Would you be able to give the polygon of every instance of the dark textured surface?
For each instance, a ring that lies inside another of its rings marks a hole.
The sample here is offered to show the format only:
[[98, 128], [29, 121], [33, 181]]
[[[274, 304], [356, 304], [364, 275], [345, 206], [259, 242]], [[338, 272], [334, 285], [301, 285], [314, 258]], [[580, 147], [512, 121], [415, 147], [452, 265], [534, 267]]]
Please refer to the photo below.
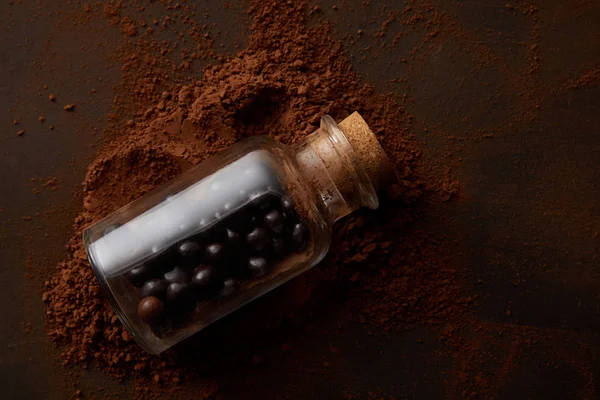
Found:
[[[524, 45], [533, 30], [530, 20], [501, 12], [505, 2], [487, 0], [467, 3], [441, 2], [437, 5], [476, 40], [480, 40], [501, 61], [471, 74], [472, 54], [463, 53], [465, 37], [445, 44], [417, 70], [407, 71], [401, 60], [419, 39], [418, 33], [404, 36], [394, 50], [382, 52], [375, 60], [362, 60], [360, 51], [370, 43], [367, 37], [348, 49], [360, 74], [382, 91], [390, 86], [385, 83], [403, 73], [409, 82], [397, 95], [411, 98], [405, 108], [427, 127], [442, 127], [442, 131], [456, 133], [463, 162], [456, 172], [461, 182], [461, 200], [429, 211], [428, 225], [449, 214], [460, 222], [453, 235], [460, 239], [459, 259], [469, 267], [470, 290], [481, 299], [475, 311], [482, 321], [555, 330], [588, 344], [585, 348], [573, 345], [556, 351], [596, 360], [600, 344], [598, 239], [600, 198], [600, 87], [566, 91], [567, 82], [599, 65], [600, 5], [571, 5], [570, 0], [539, 3], [540, 81], [530, 83], [539, 89], [539, 115], [532, 121], [505, 129], [490, 139], [478, 140], [480, 131], [513, 120], [519, 96], [509, 84], [511, 70], [524, 67], [528, 56]], [[27, 0], [15, 5], [1, 5], [0, 98], [0, 225], [3, 229], [0, 247], [0, 305], [0, 372], [3, 399], [70, 398], [74, 393], [68, 370], [58, 366], [58, 358], [45, 339], [38, 275], [52, 272], [27, 269], [26, 265], [54, 264], [64, 256], [63, 247], [71, 234], [71, 223], [81, 200], [77, 195], [89, 159], [93, 156], [111, 106], [111, 86], [119, 80], [119, 67], [105, 61], [119, 37], [107, 37], [94, 22], [77, 28], [76, 35], [69, 27], [59, 23], [73, 5], [43, 5]], [[400, 398], [461, 398], [448, 379], [456, 361], [435, 356], [446, 345], [426, 329], [397, 333], [384, 337], [368, 335], [362, 327], [347, 327], [341, 334], [333, 333], [302, 339], [303, 358], [264, 365], [273, 385], [253, 388], [252, 398], [273, 398], [277, 393], [296, 398], [340, 398], [350, 381], [361, 397], [380, 392]], [[526, 350], [532, 354], [499, 381], [497, 398], [575, 398], [589, 393], [590, 378], [573, 364], [547, 355], [546, 348], [560, 343], [535, 343]], [[380, 25], [381, 5], [365, 6], [360, 2], [346, 1], [356, 9], [343, 8], [333, 16], [329, 1], [321, 7], [333, 23], [336, 35], [355, 34], [358, 28], [371, 33]], [[85, 393], [113, 386], [128, 398], [128, 384], [119, 385], [98, 372], [83, 371], [77, 381]], [[33, 195], [31, 177], [59, 176], [59, 189]], [[444, 154], [444, 141], [426, 134], [417, 135], [427, 155]], [[215, 19], [224, 33], [243, 42], [243, 33], [232, 30], [218, 17], [223, 9], [215, 6], [205, 18]], [[234, 376], [221, 392], [227, 397], [238, 398], [243, 391]], [[335, 322], [324, 310], [313, 321], [326, 329]], [[74, 116], [61, 110], [67, 102], [80, 105]], [[325, 358], [329, 364], [327, 377], [310, 372], [321, 368]], [[491, 377], [499, 368], [493, 364], [478, 366]], [[492, 93], [497, 95], [493, 104], [480, 102]], [[591, 377], [592, 386], [600, 372], [596, 364]], [[401, 10], [400, 2], [380, 2]], [[58, 95], [57, 103], [48, 102], [50, 92]], [[327, 349], [332, 342], [340, 350], [334, 354]], [[365, 15], [375, 18], [371, 25], [363, 23]], [[49, 208], [56, 213], [35, 217]], [[18, 129], [27, 131], [23, 137], [15, 136]], [[335, 314], [334, 304], [323, 308]], [[37, 119], [42, 114], [47, 120], [41, 125]]]

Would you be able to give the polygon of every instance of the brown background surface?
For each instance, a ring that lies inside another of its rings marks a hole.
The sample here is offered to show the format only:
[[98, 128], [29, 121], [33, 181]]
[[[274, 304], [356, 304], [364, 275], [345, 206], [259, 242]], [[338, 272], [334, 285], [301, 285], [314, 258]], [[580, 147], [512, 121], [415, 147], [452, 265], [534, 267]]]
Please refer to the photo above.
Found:
[[[548, 1], [538, 3], [540, 72], [531, 84], [539, 95], [537, 117], [523, 125], [517, 123], [521, 100], [507, 71], [517, 70], [531, 61], [523, 45], [532, 36], [532, 21], [502, 12], [506, 1], [433, 2], [502, 61], [472, 75], [473, 54], [465, 53], [462, 41], [447, 44], [407, 75], [402, 60], [416, 38], [407, 37], [392, 51], [383, 51], [375, 60], [362, 60], [361, 49], [369, 45], [369, 34], [380, 25], [381, 6], [399, 10], [402, 2], [386, 1], [369, 4], [351, 0], [334, 15], [329, 12], [332, 2], [319, 2], [339, 37], [364, 29], [365, 39], [346, 48], [363, 78], [382, 91], [392, 88], [408, 99], [404, 107], [424, 124], [457, 134], [454, 152], [462, 161], [454, 172], [462, 184], [459, 199], [430, 209], [423, 223], [431, 225], [446, 214], [460, 221], [456, 232], [443, 232], [458, 239], [456, 254], [468, 267], [471, 293], [480, 299], [475, 311], [480, 319], [504, 327], [514, 325], [558, 331], [575, 339], [553, 353], [545, 352], [545, 346], [561, 347], [562, 343], [535, 343], [526, 349], [530, 354], [504, 377], [495, 396], [502, 398], [598, 398], [595, 383], [600, 373], [597, 357], [600, 344], [600, 270], [598, 265], [600, 189], [600, 85], [570, 90], [569, 83], [600, 66], [600, 3]], [[61, 365], [45, 337], [41, 283], [62, 256], [81, 199], [78, 195], [88, 162], [94, 154], [111, 108], [111, 87], [119, 81], [119, 66], [109, 56], [122, 37], [96, 22], [74, 26], [65, 22], [65, 15], [81, 3], [21, 1], [0, 6], [0, 59], [0, 227], [0, 373], [2, 399], [67, 398], [73, 396], [72, 379], [85, 390], [120, 390], [123, 398], [130, 396], [128, 383], [118, 384], [97, 371], [84, 371], [74, 379]], [[278, 393], [294, 398], [340, 398], [350, 383], [360, 399], [379, 392], [399, 398], [448, 398], [448, 370], [456, 360], [435, 357], [442, 344], [434, 333], [420, 329], [383, 336], [371, 335], [358, 325], [332, 334], [300, 340], [302, 359], [264, 365], [274, 384], [251, 389], [239, 386], [236, 375], [220, 392], [226, 397], [272, 398]], [[222, 32], [215, 39], [229, 52], [245, 42], [248, 20], [235, 4], [229, 9], [203, 2], [206, 22], [216, 22]], [[444, 156], [444, 142], [426, 131], [415, 133], [427, 157]], [[595, 368], [584, 373], [578, 366], [553, 355], [562, 353], [591, 360]], [[57, 191], [44, 188], [36, 195], [31, 190], [42, 186], [30, 178], [58, 177]], [[500, 369], [493, 361], [472, 367], [492, 379]], [[311, 373], [311, 366], [321, 366], [326, 352], [330, 371], [326, 377]], [[65, 102], [76, 102], [79, 110], [72, 115], [61, 110]], [[324, 312], [314, 322], [324, 327], [332, 323]], [[507, 347], [486, 348], [501, 359]], [[401, 74], [409, 80], [401, 85], [389, 82]], [[61, 101], [53, 104], [46, 99], [54, 92]], [[501, 132], [488, 137], [481, 135], [495, 127]], [[339, 353], [328, 352], [329, 343], [335, 343]], [[23, 137], [15, 136], [18, 129], [27, 131]], [[47, 117], [43, 125], [37, 121], [40, 115]], [[449, 397], [460, 398], [458, 390]], [[372, 24], [363, 22], [372, 15]]]

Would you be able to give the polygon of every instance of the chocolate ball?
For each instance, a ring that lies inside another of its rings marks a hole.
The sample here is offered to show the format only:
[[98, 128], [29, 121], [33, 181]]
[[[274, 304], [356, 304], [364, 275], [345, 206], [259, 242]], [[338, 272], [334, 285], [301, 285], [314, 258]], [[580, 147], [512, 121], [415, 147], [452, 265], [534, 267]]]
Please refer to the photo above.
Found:
[[152, 277], [152, 274], [149, 267], [144, 264], [132, 269], [126, 273], [126, 277], [133, 286], [137, 287], [141, 287], [144, 283], [144, 282]]
[[138, 314], [143, 321], [150, 325], [156, 325], [161, 323], [164, 319], [165, 313], [165, 309], [164, 304], [159, 298], [152, 296], [143, 298], [138, 305]]
[[252, 277], [256, 278], [264, 276], [268, 271], [269, 264], [267, 260], [263, 257], [250, 257], [248, 261], [247, 267]]
[[238, 290], [239, 286], [240, 285], [238, 280], [231, 278], [225, 280], [220, 294], [223, 296], [229, 296], [233, 294]]
[[206, 247], [205, 254], [205, 258], [207, 262], [213, 265], [223, 263], [226, 259], [226, 248], [224, 244], [219, 242], [210, 244]]
[[308, 228], [305, 223], [301, 222], [295, 224], [292, 231], [292, 239], [295, 251], [302, 251], [308, 245], [309, 232]]
[[281, 208], [284, 213], [295, 211], [295, 203], [293, 199], [289, 196], [286, 195], [282, 196], [280, 201], [281, 203]]
[[179, 307], [184, 306], [194, 301], [193, 296], [193, 289], [191, 285], [187, 283], [180, 283], [176, 282], [170, 284], [167, 289], [166, 294], [166, 299], [169, 304]]
[[267, 231], [263, 228], [254, 228], [246, 237], [246, 242], [251, 249], [257, 251], [262, 251], [265, 247], [269, 239]]
[[164, 279], [169, 283], [189, 283], [191, 278], [188, 271], [181, 267], [177, 266], [172, 270], [164, 274]]
[[205, 265], [195, 268], [192, 278], [192, 284], [199, 298], [204, 299], [209, 298], [217, 294], [223, 284], [221, 280], [213, 267]]
[[294, 224], [298, 222], [300, 218], [295, 207], [295, 202], [291, 197], [287, 196], [283, 196], [281, 200], [281, 209], [284, 215], [285, 223], [289, 226]]
[[179, 260], [179, 256], [175, 253], [173, 246], [160, 252], [155, 253], [154, 257], [145, 262], [148, 267], [153, 275], [156, 276], [160, 275], [176, 266]]
[[279, 203], [278, 197], [270, 193], [259, 195], [255, 194], [251, 195], [249, 204], [252, 209], [260, 213], [265, 211], [269, 209], [275, 208]]
[[143, 285], [141, 289], [141, 297], [156, 297], [162, 299], [164, 299], [168, 284], [165, 280], [159, 279], [151, 279], [153, 280], [146, 281]]
[[180, 256], [182, 264], [185, 266], [194, 266], [200, 263], [202, 259], [202, 252], [203, 248], [198, 241], [187, 240], [179, 244], [178, 248], [178, 252]]
[[272, 232], [278, 234], [282, 234], [285, 228], [283, 215], [279, 211], [275, 210], [270, 210], [264, 217], [264, 226]]
[[239, 245], [241, 241], [241, 237], [240, 234], [235, 231], [231, 229], [227, 229], [227, 239], [230, 244], [234, 246], [235, 246]]

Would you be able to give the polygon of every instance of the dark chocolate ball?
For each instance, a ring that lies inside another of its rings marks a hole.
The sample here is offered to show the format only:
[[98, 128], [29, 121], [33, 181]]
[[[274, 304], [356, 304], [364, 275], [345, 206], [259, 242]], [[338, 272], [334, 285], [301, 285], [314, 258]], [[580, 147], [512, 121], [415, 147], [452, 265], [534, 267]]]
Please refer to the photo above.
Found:
[[176, 282], [170, 284], [167, 289], [166, 293], [166, 297], [167, 301], [170, 305], [179, 306], [184, 306], [194, 301], [193, 294], [193, 289], [191, 285], [187, 283], [180, 283]]
[[205, 265], [195, 268], [192, 278], [192, 284], [199, 298], [204, 299], [209, 298], [217, 294], [223, 285], [223, 283], [213, 267]]
[[295, 224], [292, 231], [292, 239], [295, 251], [302, 251], [308, 245], [309, 232], [308, 228], [305, 223], [301, 222]]
[[246, 237], [246, 241], [252, 250], [258, 251], [262, 251], [267, 243], [269, 238], [267, 231], [263, 228], [254, 228]]
[[164, 320], [165, 313], [165, 309], [164, 304], [159, 298], [152, 296], [143, 298], [138, 305], [138, 314], [143, 321], [150, 325], [154, 325], [159, 324]]
[[264, 226], [272, 232], [278, 234], [283, 234], [285, 227], [284, 223], [284, 219], [282, 213], [276, 210], [270, 210], [264, 217]]
[[256, 278], [264, 276], [268, 271], [269, 265], [267, 260], [263, 257], [249, 257], [247, 265], [248, 269], [253, 277]]
[[155, 254], [152, 258], [145, 262], [148, 267], [153, 275], [154, 276], [160, 275], [169, 270], [173, 268], [177, 264], [179, 260], [179, 256], [175, 252], [173, 247], [171, 247]]
[[213, 265], [223, 263], [226, 259], [226, 246], [222, 243], [219, 242], [210, 244], [206, 247], [205, 254], [205, 258], [207, 262]]
[[179, 244], [178, 249], [179, 254], [183, 265], [188, 266], [194, 266], [199, 264], [202, 260], [202, 253], [203, 247], [196, 241], [191, 240], [187, 240]]
[[295, 202], [291, 197], [287, 196], [283, 196], [281, 200], [281, 209], [284, 215], [285, 224], [289, 227], [298, 222], [299, 218], [300, 219], [297, 211], [295, 207]]
[[150, 296], [159, 298], [164, 299], [168, 285], [167, 281], [160, 279], [153, 279], [145, 282], [141, 289], [141, 297], [148, 297]]
[[239, 286], [240, 285], [238, 280], [231, 278], [225, 280], [220, 294], [223, 296], [229, 296], [233, 294], [238, 290]]
[[251, 208], [257, 212], [263, 212], [269, 209], [275, 208], [279, 203], [279, 198], [270, 192], [266, 194], [258, 195], [254, 194], [250, 196], [250, 200], [249, 204]]
[[231, 229], [227, 229], [227, 239], [230, 244], [234, 246], [235, 246], [239, 245], [241, 241], [241, 237], [240, 234], [235, 231]]
[[281, 203], [281, 208], [283, 212], [290, 212], [295, 211], [295, 203], [293, 199], [289, 196], [285, 195], [283, 196], [282, 196], [280, 201]]
[[132, 269], [126, 273], [126, 277], [133, 286], [138, 287], [142, 286], [146, 280], [150, 279], [152, 276], [150, 269], [147, 265], [144, 264]]
[[164, 274], [164, 279], [169, 283], [189, 283], [191, 278], [188, 271], [181, 267], [178, 266], [170, 271]]

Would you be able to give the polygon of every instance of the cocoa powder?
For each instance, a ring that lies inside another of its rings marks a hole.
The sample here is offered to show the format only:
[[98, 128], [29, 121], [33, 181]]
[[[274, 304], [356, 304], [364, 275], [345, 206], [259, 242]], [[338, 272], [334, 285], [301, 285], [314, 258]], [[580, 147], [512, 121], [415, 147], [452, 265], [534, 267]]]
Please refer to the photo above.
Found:
[[[150, 30], [142, 39], [134, 21], [125, 14], [120, 3], [106, 3], [103, 15], [128, 37], [137, 37], [122, 55], [124, 79], [115, 102], [112, 131], [107, 134], [105, 144], [89, 167], [85, 181], [83, 209], [75, 221], [73, 236], [68, 245], [69, 257], [59, 264], [44, 293], [49, 338], [61, 347], [63, 363], [68, 365], [93, 364], [117, 379], [135, 378], [138, 394], [145, 398], [159, 393], [158, 387], [173, 394], [194, 381], [193, 396], [201, 399], [218, 391], [220, 374], [241, 359], [245, 367], [260, 363], [262, 351], [271, 343], [282, 343], [281, 351], [290, 351], [288, 342], [296, 333], [309, 331], [311, 312], [321, 304], [346, 298], [340, 323], [356, 321], [386, 330], [425, 326], [433, 328], [464, 319], [471, 300], [462, 298], [462, 276], [444, 250], [448, 243], [411, 228], [411, 221], [420, 217], [419, 200], [424, 196], [447, 199], [457, 192], [457, 182], [446, 179], [442, 184], [417, 163], [420, 153], [411, 134], [412, 119], [393, 96], [378, 93], [355, 74], [339, 41], [334, 40], [328, 23], [310, 23], [307, 2], [252, 1], [248, 11], [253, 19], [248, 47], [234, 55], [217, 56], [221, 60], [207, 67], [199, 79], [186, 78], [184, 72], [190, 65], [170, 62], [167, 55], [176, 45], [149, 40]], [[228, 322], [206, 330], [160, 356], [145, 354], [130, 338], [107, 303], [90, 268], [81, 239], [83, 229], [183, 171], [241, 139], [255, 135], [268, 135], [286, 144], [297, 143], [317, 129], [321, 115], [328, 114], [338, 121], [359, 110], [396, 166], [400, 181], [383, 194], [380, 212], [361, 211], [336, 227], [331, 252], [322, 264], [280, 290], [230, 318]], [[192, 25], [190, 38], [202, 49], [193, 59], [216, 57], [199, 28]], [[237, 343], [236, 336], [240, 329], [248, 333], [244, 344]], [[343, 289], [344, 297], [332, 297], [331, 286]], [[228, 347], [205, 346], [217, 338]], [[270, 313], [264, 313], [264, 303], [278, 304]], [[169, 15], [183, 19], [186, 9]], [[156, 27], [168, 28], [170, 19]], [[173, 71], [173, 76], [167, 79], [165, 71]]]

